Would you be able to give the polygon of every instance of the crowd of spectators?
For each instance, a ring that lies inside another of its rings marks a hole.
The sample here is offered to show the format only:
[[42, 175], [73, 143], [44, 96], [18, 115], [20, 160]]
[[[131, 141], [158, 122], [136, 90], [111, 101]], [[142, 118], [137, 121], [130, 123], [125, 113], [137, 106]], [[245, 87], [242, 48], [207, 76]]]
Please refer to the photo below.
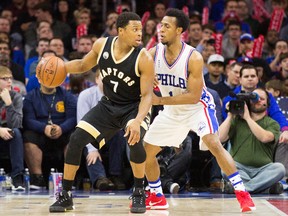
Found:
[[[286, 173], [282, 180], [287, 180], [288, 130], [287, 112], [288, 106], [278, 105], [288, 94], [288, 40], [287, 36], [288, 22], [288, 0], [253, 0], [177, 1], [172, 0], [126, 1], [105, 1], [87, 0], [1, 0], [0, 7], [0, 100], [1, 105], [0, 150], [4, 149], [2, 143], [10, 143], [11, 175], [14, 188], [21, 190], [21, 176], [25, 165], [30, 168], [32, 185], [37, 189], [47, 184], [47, 173], [50, 168], [49, 163], [42, 163], [45, 154], [50, 151], [47, 158], [60, 164], [71, 132], [76, 123], [76, 111], [79, 118], [85, 114], [82, 102], [76, 107], [78, 96], [83, 97], [83, 90], [88, 89], [84, 100], [92, 102], [87, 108], [96, 104], [102, 94], [95, 72], [97, 68], [80, 75], [68, 75], [61, 87], [47, 89], [39, 84], [35, 74], [37, 64], [42, 57], [49, 54], [56, 55], [65, 61], [80, 58], [89, 52], [95, 40], [100, 37], [117, 36], [117, 31], [115, 23], [119, 14], [126, 11], [134, 11], [142, 17], [143, 31], [143, 46], [148, 49], [156, 45], [159, 39], [160, 22], [168, 7], [175, 7], [184, 11], [190, 17], [190, 27], [183, 35], [183, 41], [192, 46], [202, 54], [204, 62], [203, 75], [206, 85], [213, 94], [214, 99], [217, 103], [217, 117], [220, 124], [226, 120], [229, 101], [234, 100], [238, 93], [253, 92], [258, 86], [268, 90], [269, 106], [267, 103], [267, 114], [280, 126], [273, 128], [280, 133], [269, 141], [273, 147], [269, 162], [277, 161], [285, 165]], [[122, 131], [109, 144], [110, 148], [115, 148], [112, 152], [120, 157], [107, 154], [108, 160], [101, 162], [101, 153], [89, 143], [83, 154], [93, 187], [100, 189], [126, 189], [119, 180], [125, 173], [126, 142], [121, 137]], [[166, 192], [176, 193], [190, 180], [189, 169], [193, 169], [193, 163], [181, 172], [181, 176], [175, 176], [176, 171], [173, 173], [173, 159], [188, 161], [178, 149], [168, 149], [174, 155], [166, 166], [173, 174], [161, 177], [165, 183]], [[215, 160], [208, 160], [212, 161], [210, 181], [208, 187], [223, 188], [221, 171]], [[188, 157], [190, 157], [197, 138], [190, 136], [182, 150], [189, 151]], [[247, 66], [256, 71], [248, 75], [240, 71]], [[16, 113], [21, 120], [11, 122], [10, 112]], [[15, 151], [15, 142], [20, 143], [24, 146]], [[6, 96], [4, 89], [10, 90], [10, 97]], [[19, 95], [23, 95], [23, 103], [17, 99]], [[56, 149], [61, 154], [50, 154]], [[23, 157], [19, 157], [22, 151], [25, 156], [25, 163]], [[175, 180], [181, 178], [181, 184]], [[90, 94], [91, 90], [99, 93]], [[175, 169], [180, 165], [176, 162]], [[50, 143], [54, 143], [55, 149]], [[118, 144], [118, 148], [112, 147]], [[57, 167], [61, 172], [61, 166]]]

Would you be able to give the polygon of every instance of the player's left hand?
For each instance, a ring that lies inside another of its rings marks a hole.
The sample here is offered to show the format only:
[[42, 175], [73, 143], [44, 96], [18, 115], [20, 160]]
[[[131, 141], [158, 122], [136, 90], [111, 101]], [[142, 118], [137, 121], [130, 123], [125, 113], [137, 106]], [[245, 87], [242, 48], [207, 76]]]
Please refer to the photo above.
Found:
[[154, 88], [158, 86], [159, 84], [158, 77], [157, 73], [154, 78], [153, 84]]
[[279, 139], [279, 143], [288, 143], [288, 131], [283, 131], [280, 136]]
[[140, 125], [141, 123], [135, 120], [133, 120], [128, 126], [127, 124], [125, 135], [124, 133], [124, 137], [128, 137], [127, 140], [128, 138], [128, 143], [129, 145], [133, 145], [139, 142], [140, 140]]

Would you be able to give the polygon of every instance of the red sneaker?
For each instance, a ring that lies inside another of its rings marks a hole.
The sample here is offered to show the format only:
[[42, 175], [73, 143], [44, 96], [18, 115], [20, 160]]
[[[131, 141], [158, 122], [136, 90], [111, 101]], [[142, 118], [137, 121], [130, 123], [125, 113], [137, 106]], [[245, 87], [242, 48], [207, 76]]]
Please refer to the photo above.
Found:
[[157, 194], [157, 195], [154, 193], [148, 193], [147, 192], [148, 196], [146, 199], [146, 209], [157, 210], [164, 210], [168, 209], [169, 205], [166, 200], [165, 196], [162, 194]]
[[[242, 212], [247, 212], [251, 211], [256, 210], [255, 204], [254, 203], [249, 193], [250, 192], [244, 191], [235, 190], [236, 197], [239, 203], [240, 203], [241, 211]], [[146, 202], [147, 204], [147, 201]]]

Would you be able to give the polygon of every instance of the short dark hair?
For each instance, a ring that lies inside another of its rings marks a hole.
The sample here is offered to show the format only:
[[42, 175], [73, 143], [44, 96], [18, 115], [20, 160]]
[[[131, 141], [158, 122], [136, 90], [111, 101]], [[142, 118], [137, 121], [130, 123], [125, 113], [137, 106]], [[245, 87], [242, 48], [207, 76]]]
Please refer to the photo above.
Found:
[[270, 80], [265, 83], [265, 88], [269, 90], [271, 88], [272, 88], [281, 92], [282, 92], [283, 83], [282, 81], [277, 79], [272, 79], [274, 80]]
[[230, 20], [229, 22], [228, 20], [227, 30], [228, 30], [230, 26], [235, 25], [239, 27], [241, 31], [241, 23], [239, 21], [235, 20]]
[[173, 8], [169, 8], [166, 12], [165, 16], [175, 17], [176, 19], [176, 25], [177, 27], [181, 27], [182, 28], [182, 32], [185, 32], [187, 29], [189, 25], [189, 23], [190, 21], [188, 16], [181, 10]]
[[125, 12], [121, 13], [117, 19], [116, 24], [117, 29], [119, 28], [123, 28], [127, 26], [129, 23], [129, 21], [133, 20], [137, 21], [141, 21], [141, 19], [139, 15], [133, 12]]
[[287, 41], [283, 39], [280, 39], [276, 41], [274, 45], [273, 49], [276, 49], [276, 47], [279, 42], [283, 42], [287, 44], [288, 46], [288, 42]]
[[43, 57], [46, 53], [52, 53], [56, 56], [57, 56], [56, 52], [52, 50], [48, 49], [49, 50], [45, 50], [42, 54], [41, 56]]
[[257, 78], [258, 76], [258, 72], [256, 68], [252, 65], [248, 64], [244, 64], [240, 70], [240, 77], [242, 77], [243, 73], [244, 70], [249, 69], [254, 69], [256, 72]]
[[52, 15], [53, 11], [51, 4], [50, 4], [47, 2], [42, 2], [38, 3], [37, 5], [35, 5], [33, 9], [36, 10], [41, 10], [45, 12], [49, 11], [48, 12]]
[[49, 45], [50, 41], [48, 38], [40, 38], [39, 40], [38, 38], [37, 45], [38, 47], [39, 43], [39, 42], [43, 41], [48, 43]]
[[215, 27], [213, 27], [215, 26], [209, 23], [202, 25], [203, 32], [205, 29], [208, 29], [214, 32], [215, 34], [216, 30]]

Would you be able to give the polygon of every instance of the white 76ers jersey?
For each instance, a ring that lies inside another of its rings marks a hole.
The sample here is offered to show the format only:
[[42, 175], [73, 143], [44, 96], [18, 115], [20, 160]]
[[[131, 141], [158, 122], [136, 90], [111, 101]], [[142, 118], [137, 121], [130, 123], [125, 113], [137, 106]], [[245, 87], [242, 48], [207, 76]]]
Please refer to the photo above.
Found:
[[[165, 47], [163, 44], [159, 43], [156, 48], [155, 59], [154, 57], [155, 65], [155, 70], [158, 78], [159, 84], [159, 88], [163, 97], [171, 96], [175, 96], [186, 92], [187, 85], [188, 71], [188, 65], [189, 59], [192, 53], [196, 49], [191, 46], [186, 44], [187, 43], [182, 42], [182, 48], [180, 53], [177, 58], [173, 63], [174, 64], [169, 65], [165, 57]], [[172, 114], [183, 115], [187, 115], [187, 111], [198, 109], [201, 107], [216, 109], [212, 95], [207, 91], [204, 85], [201, 98], [197, 104], [177, 105], [165, 105], [164, 110]]]

